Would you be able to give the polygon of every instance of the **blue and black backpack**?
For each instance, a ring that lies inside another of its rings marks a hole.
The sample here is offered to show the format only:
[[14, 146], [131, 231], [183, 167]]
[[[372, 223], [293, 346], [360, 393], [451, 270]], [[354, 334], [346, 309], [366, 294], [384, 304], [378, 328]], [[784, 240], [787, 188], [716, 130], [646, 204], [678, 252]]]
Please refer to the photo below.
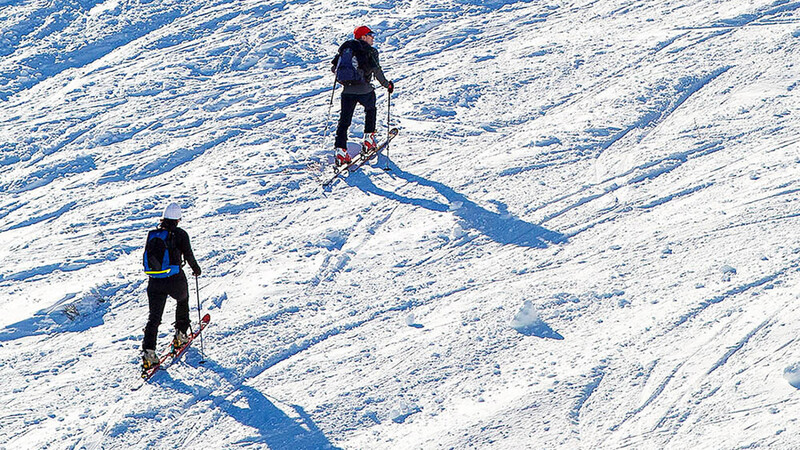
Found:
[[345, 86], [357, 85], [367, 83], [362, 70], [359, 66], [358, 59], [354, 51], [350, 46], [344, 47], [339, 55], [335, 71], [337, 82]]
[[152, 278], [165, 278], [177, 274], [180, 270], [180, 266], [178, 261], [170, 261], [170, 254], [169, 249], [172, 244], [172, 234], [169, 230], [163, 229], [149, 231], [147, 238], [143, 260], [144, 268], [144, 272]]

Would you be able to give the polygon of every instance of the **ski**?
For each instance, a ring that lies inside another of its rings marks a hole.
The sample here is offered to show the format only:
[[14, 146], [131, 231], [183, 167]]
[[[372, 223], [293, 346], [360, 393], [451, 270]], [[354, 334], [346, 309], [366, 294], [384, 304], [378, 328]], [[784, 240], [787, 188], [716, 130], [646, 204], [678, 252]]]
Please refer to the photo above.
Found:
[[389, 132], [386, 139], [382, 143], [377, 146], [375, 150], [365, 153], [360, 154], [349, 163], [334, 170], [334, 175], [323, 182], [322, 187], [324, 188], [330, 185], [343, 174], [348, 174], [357, 170], [375, 157], [388, 146], [391, 141], [399, 132], [399, 128], [392, 128]]
[[165, 365], [166, 360], [170, 357], [172, 358], [169, 363], [170, 365], [177, 361], [193, 342], [208, 325], [210, 322], [210, 314], [206, 314], [201, 318], [199, 329], [188, 336], [188, 341], [181, 348], [173, 348], [171, 343], [169, 349], [159, 358], [159, 362], [148, 369], [142, 368], [141, 375], [142, 383], [138, 384], [131, 389], [136, 390], [145, 384]]
[[170, 363], [171, 364], [180, 359], [182, 355], [199, 335], [208, 325], [210, 321], [210, 314], [205, 314], [201, 320], [199, 330], [196, 332], [191, 334], [186, 344], [182, 347], [174, 350], [175, 354], [172, 359]]
[[348, 170], [351, 172], [357, 170], [365, 164], [374, 158], [382, 151], [386, 148], [393, 138], [396, 137], [399, 131], [396, 127], [390, 130], [386, 140], [382, 143], [372, 152], [367, 153], [366, 155], [362, 155], [361, 161], [353, 167], [352, 165]]

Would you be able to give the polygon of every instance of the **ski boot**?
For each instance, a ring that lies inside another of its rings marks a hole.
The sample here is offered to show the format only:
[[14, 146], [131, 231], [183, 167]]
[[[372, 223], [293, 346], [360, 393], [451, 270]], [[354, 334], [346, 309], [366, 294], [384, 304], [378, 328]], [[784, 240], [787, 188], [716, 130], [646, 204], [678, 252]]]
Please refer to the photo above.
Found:
[[185, 332], [180, 331], [176, 330], [172, 343], [172, 348], [173, 352], [175, 352], [183, 347], [188, 343], [189, 339]]
[[159, 363], [159, 358], [155, 351], [151, 349], [144, 349], [142, 353], [142, 360], [143, 358], [142, 367], [143, 371], [147, 371]]
[[350, 157], [346, 149], [342, 148], [336, 148], [335, 153], [335, 165], [337, 169], [346, 165], [352, 162]]
[[370, 133], [365, 133], [363, 142], [361, 148], [361, 154], [366, 155], [376, 150], [378, 145], [376, 138], [376, 132]]

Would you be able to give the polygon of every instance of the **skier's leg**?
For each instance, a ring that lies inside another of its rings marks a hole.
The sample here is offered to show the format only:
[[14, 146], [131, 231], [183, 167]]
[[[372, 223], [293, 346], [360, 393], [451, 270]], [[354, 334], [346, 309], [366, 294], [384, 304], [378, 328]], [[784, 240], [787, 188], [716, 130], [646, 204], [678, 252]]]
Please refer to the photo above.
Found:
[[370, 93], [360, 96], [359, 102], [365, 109], [365, 116], [364, 137], [362, 145], [362, 152], [367, 152], [372, 151], [377, 148], [376, 131], [376, 120], [377, 116], [376, 97], [374, 90]]
[[371, 134], [376, 132], [377, 107], [376, 106], [376, 95], [373, 90], [370, 94], [365, 94], [361, 97], [360, 102], [365, 107], [365, 121], [364, 134], [366, 135]]
[[144, 337], [142, 347], [145, 350], [155, 350], [158, 330], [166, 303], [167, 295], [159, 288], [158, 284], [160, 280], [149, 280], [147, 289], [149, 308], [149, 315], [147, 324], [145, 328]]
[[189, 308], [189, 300], [188, 283], [185, 275], [182, 270], [178, 275], [171, 277], [176, 279], [172, 288], [171, 294], [177, 301], [175, 320], [175, 326], [176, 330], [186, 333], [190, 325]]
[[337, 129], [335, 144], [335, 148], [347, 148], [347, 140], [349, 128], [352, 122], [352, 119], [357, 102], [357, 97], [349, 94], [342, 94], [341, 99], [341, 113]]

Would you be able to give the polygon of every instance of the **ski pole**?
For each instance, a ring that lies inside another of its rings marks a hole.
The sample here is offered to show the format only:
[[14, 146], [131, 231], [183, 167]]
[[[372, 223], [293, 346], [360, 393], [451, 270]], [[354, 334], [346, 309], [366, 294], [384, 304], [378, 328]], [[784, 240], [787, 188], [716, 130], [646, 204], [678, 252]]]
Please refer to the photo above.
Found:
[[[387, 92], [387, 140], [388, 140], [391, 129], [391, 92]], [[385, 153], [386, 159], [386, 167], [384, 168], [385, 172], [390, 170], [389, 163], [389, 152], [390, 142], [387, 141], [386, 149]]]
[[[202, 327], [200, 296], [199, 293], [199, 277], [195, 274], [196, 286], [197, 300], [198, 322], [198, 327]], [[205, 364], [205, 355], [204, 351], [203, 336], [201, 332], [200, 334], [201, 354], [202, 358], [199, 364]]]
[[336, 87], [336, 79], [334, 75], [334, 81], [331, 94], [331, 98], [329, 104], [329, 108], [327, 113], [325, 129], [322, 145], [324, 145], [326, 140], [327, 140], [329, 128], [330, 128], [331, 114], [332, 108], [334, 103], [334, 99]]

